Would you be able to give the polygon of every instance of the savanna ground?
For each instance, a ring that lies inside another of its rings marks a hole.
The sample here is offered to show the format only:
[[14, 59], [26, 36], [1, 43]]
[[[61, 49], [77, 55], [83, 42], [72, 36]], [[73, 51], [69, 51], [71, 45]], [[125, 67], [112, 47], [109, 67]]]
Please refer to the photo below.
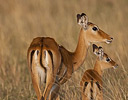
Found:
[[[109, 45], [103, 43], [97, 44], [103, 46], [107, 54], [111, 56], [119, 65], [118, 70], [111, 69], [105, 70], [103, 78], [104, 84], [103, 88], [104, 90], [104, 100], [128, 100], [128, 65], [127, 67], [128, 61], [128, 0], [0, 0], [0, 100], [36, 100], [36, 96], [33, 88], [30, 75], [28, 70], [26, 57], [27, 51], [28, 46], [29, 47], [30, 43], [34, 37], [45, 36], [53, 37], [58, 43], [66, 48], [71, 51], [75, 50], [77, 44], [80, 27], [76, 21], [76, 14], [83, 12], [87, 14], [91, 22], [95, 23], [103, 30], [109, 34], [114, 37], [114, 41]], [[73, 74], [71, 79], [62, 86], [59, 93], [62, 100], [81, 100], [80, 88], [79, 83], [83, 73], [87, 68], [92, 68], [95, 62], [95, 58], [96, 58], [92, 52], [92, 47], [90, 47], [86, 60], [79, 70]]]

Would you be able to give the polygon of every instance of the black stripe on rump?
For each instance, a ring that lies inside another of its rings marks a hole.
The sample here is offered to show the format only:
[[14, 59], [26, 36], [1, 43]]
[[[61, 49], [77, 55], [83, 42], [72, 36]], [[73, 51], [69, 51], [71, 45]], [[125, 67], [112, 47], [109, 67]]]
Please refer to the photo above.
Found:
[[41, 48], [40, 59], [40, 64], [44, 69], [46, 74], [46, 69], [43, 64], [42, 61], [42, 46]]
[[34, 49], [31, 53], [30, 64], [30, 68], [32, 72], [32, 64], [33, 56], [35, 51]]
[[[42, 62], [42, 50], [43, 44], [41, 47], [40, 60], [40, 64], [43, 69], [44, 69], [45, 73], [47, 73], [47, 71]], [[46, 75], [45, 80], [45, 84], [46, 82], [46, 80], [47, 74], [44, 75]]]
[[100, 91], [101, 91], [101, 87], [98, 81], [97, 80], [96, 84]]
[[51, 51], [49, 49], [48, 52], [51, 58], [52, 62], [52, 66], [53, 76], [54, 74], [54, 66], [53, 59], [53, 55]]
[[84, 85], [83, 92], [85, 92], [85, 90], [88, 84], [88, 82], [85, 82]]

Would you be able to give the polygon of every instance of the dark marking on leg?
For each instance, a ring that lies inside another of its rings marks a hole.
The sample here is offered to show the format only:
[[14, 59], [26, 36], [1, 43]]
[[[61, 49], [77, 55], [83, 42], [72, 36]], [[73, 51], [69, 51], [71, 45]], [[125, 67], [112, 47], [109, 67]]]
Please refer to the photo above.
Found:
[[32, 72], [32, 61], [35, 50], [34, 49], [31, 53], [30, 64], [30, 68]]

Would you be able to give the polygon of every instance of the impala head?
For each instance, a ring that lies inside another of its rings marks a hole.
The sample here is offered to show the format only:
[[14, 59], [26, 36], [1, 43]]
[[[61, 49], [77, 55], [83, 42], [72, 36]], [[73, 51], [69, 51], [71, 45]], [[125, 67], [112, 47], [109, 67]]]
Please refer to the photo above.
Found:
[[101, 66], [101, 70], [109, 68], [117, 68], [118, 66], [119, 65], [115, 63], [117, 62], [115, 62], [105, 53], [104, 52], [102, 47], [99, 47], [94, 44], [93, 45], [93, 52], [98, 58], [97, 59], [99, 63]]
[[82, 28], [84, 32], [86, 37], [88, 40], [88, 42], [104, 42], [108, 44], [112, 42], [113, 38], [111, 37], [100, 29], [99, 28], [98, 26], [90, 22], [88, 22], [88, 16], [87, 18], [86, 14], [82, 13], [81, 15], [79, 14], [77, 14], [77, 22]]

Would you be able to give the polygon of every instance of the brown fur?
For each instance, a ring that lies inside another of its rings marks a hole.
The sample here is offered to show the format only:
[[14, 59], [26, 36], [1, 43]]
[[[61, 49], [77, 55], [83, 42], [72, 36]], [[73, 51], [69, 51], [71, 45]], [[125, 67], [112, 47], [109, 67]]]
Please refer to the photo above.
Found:
[[[88, 22], [87, 28], [85, 30], [85, 26], [81, 24], [81, 28], [82, 27], [79, 34], [79, 38], [77, 47], [75, 51], [76, 52], [70, 52], [67, 50], [62, 46], [58, 46], [54, 39], [47, 37], [46, 38], [42, 37], [35, 38], [32, 42], [28, 50], [28, 63], [30, 71], [32, 66], [33, 67], [37, 66], [35, 65], [31, 66], [31, 62], [31, 58], [33, 58], [33, 53], [30, 53], [34, 50], [38, 50], [42, 53], [39, 53], [38, 58], [40, 64], [40, 57], [43, 60], [41, 61], [43, 64], [45, 63], [43, 58], [45, 58], [42, 52], [45, 50], [46, 51], [51, 51], [53, 56], [53, 59], [50, 58], [50, 54], [49, 57], [49, 62], [53, 62], [53, 64], [50, 64], [49, 63], [49, 68], [54, 71], [47, 72], [47, 68], [44, 66], [40, 65], [40, 69], [41, 68], [46, 71], [46, 85], [45, 90], [43, 94], [45, 100], [49, 97], [49, 98], [54, 99], [52, 98], [57, 97], [56, 95], [58, 92], [61, 84], [64, 84], [72, 75], [72, 73], [78, 69], [84, 61], [87, 53], [88, 47], [89, 47], [91, 42], [106, 42], [107, 40], [112, 41], [110, 36], [102, 31], [100, 29], [94, 32], [92, 29], [92, 27], [96, 26], [96, 25]], [[37, 95], [38, 100], [40, 100], [40, 99], [42, 95], [40, 91], [39, 85], [39, 76], [37, 75], [38, 71], [36, 72], [36, 69], [32, 70], [34, 71], [31, 71], [32, 81]], [[33, 63], [35, 61], [33, 60], [32, 60]], [[54, 65], [55, 68], [53, 68], [53, 65]], [[53, 74], [52, 72], [54, 72], [54, 76]], [[34, 73], [35, 71], [36, 73]], [[46, 90], [46, 94], [45, 92]]]

